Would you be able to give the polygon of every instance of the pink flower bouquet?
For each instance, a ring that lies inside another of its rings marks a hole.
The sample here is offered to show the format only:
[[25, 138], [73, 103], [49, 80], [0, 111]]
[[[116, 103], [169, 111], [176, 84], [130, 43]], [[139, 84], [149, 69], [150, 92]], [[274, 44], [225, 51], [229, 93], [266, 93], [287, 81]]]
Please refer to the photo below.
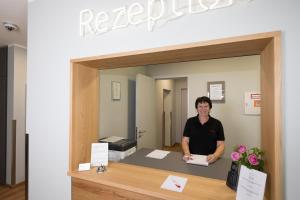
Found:
[[248, 150], [245, 145], [237, 145], [231, 154], [231, 159], [241, 165], [245, 165], [247, 167], [251, 169], [255, 169], [260, 171], [264, 171], [264, 162], [262, 158], [264, 154], [264, 152], [260, 149], [255, 147]]

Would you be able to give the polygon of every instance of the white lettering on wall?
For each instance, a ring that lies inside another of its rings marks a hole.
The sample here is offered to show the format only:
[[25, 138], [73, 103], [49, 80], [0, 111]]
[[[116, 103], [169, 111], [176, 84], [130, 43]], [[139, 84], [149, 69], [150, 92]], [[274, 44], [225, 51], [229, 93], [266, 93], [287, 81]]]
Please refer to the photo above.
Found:
[[92, 10], [88, 9], [87, 9], [80, 11], [80, 36], [84, 36], [92, 32], [91, 22], [93, 19], [93, 14]]
[[[164, 0], [158, 0], [159, 2], [159, 4], [156, 4], [161, 6], [157, 8], [159, 9], [155, 9], [155, 4], [157, 1], [155, 0], [149, 0], [148, 3], [148, 31], [152, 31], [154, 26], [156, 22], [157, 21], [162, 17], [163, 17], [165, 10], [165, 5]], [[156, 13], [158, 10], [158, 14]]]
[[233, 0], [215, 0], [215, 3], [210, 6], [210, 9], [215, 9], [227, 7], [232, 5], [233, 4]]
[[143, 22], [143, 20], [139, 19], [134, 20], [135, 17], [143, 13], [144, 11], [144, 6], [143, 8], [142, 4], [138, 3], [134, 3], [128, 7], [128, 23], [132, 25], [137, 25]]
[[128, 20], [127, 19], [124, 24], [124, 21], [122, 24], [122, 19], [126, 19], [127, 18], [127, 14], [126, 7], [121, 7], [116, 9], [115, 10], [114, 8], [113, 13], [115, 13], [115, 17], [116, 16], [114, 21], [113, 24], [112, 28], [113, 30], [116, 29], [127, 27], [129, 23], [128, 24]]
[[102, 11], [96, 13], [91, 9], [85, 9], [79, 12], [79, 36], [84, 37], [91, 35], [97, 35], [105, 33], [114, 30], [128, 27], [128, 26], [132, 25], [147, 24], [147, 31], [153, 31], [155, 27], [158, 23], [163, 24], [167, 22], [178, 18], [185, 15], [190, 15], [202, 13], [207, 11], [221, 8], [225, 8], [233, 5], [237, 1], [245, 1], [243, 0], [148, 0], [146, 6], [140, 3], [135, 2], [128, 6], [125, 6], [114, 9], [110, 12], [106, 12]]
[[202, 0], [196, 0], [196, 2], [195, 4], [195, 0], [189, 0], [189, 13], [191, 14], [195, 14], [204, 12], [208, 10], [210, 8], [204, 4]]
[[105, 12], [100, 12], [96, 15], [95, 22], [95, 32], [98, 34], [104, 33], [108, 31], [108, 27], [103, 24], [108, 21], [109, 17], [107, 13]]
[[175, 17], [173, 18], [176, 18], [181, 16], [185, 13], [183, 11], [179, 11], [175, 10], [177, 9], [177, 1], [176, 0], [172, 0], [172, 13], [173, 13]]

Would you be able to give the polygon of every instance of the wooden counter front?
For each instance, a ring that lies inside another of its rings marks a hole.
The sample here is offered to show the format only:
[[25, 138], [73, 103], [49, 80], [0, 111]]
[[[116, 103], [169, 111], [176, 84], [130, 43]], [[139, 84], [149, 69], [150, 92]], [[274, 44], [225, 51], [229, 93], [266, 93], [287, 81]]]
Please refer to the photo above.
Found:
[[[95, 169], [83, 172], [72, 172], [68, 174], [72, 177], [72, 200], [97, 200], [101, 199], [108, 200], [152, 200], [197, 200], [201, 199], [210, 200], [231, 200], [235, 199], [236, 193], [225, 185], [225, 181], [207, 178], [157, 169], [150, 168], [119, 163], [110, 163], [106, 172], [98, 174], [96, 173]], [[187, 183], [182, 193], [175, 192], [162, 189], [160, 187], [168, 175], [174, 175], [184, 177], [188, 179]]]

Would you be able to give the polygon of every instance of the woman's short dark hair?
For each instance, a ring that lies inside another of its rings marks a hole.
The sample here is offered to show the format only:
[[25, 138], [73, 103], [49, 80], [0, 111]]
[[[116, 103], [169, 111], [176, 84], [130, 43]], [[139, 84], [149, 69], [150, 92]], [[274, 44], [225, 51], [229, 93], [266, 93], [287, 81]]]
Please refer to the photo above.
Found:
[[205, 96], [201, 96], [203, 97], [199, 97], [196, 99], [195, 106], [196, 110], [199, 103], [208, 103], [211, 110], [212, 106], [212, 103], [209, 97]]

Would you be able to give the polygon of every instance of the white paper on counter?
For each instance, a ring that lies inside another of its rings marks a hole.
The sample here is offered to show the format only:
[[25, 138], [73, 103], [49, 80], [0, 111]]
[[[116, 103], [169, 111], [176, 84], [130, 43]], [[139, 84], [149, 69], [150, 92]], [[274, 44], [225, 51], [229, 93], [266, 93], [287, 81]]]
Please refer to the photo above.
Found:
[[177, 192], [182, 192], [186, 184], [187, 180], [187, 178], [181, 177], [171, 175], [170, 174], [161, 186], [162, 189], [165, 189]]
[[205, 155], [191, 154], [191, 159], [186, 162], [186, 163], [199, 165], [208, 166], [209, 164], [207, 160], [207, 156]]
[[78, 171], [85, 171], [90, 170], [91, 164], [89, 163], [80, 163], [79, 166]]
[[148, 157], [158, 159], [162, 159], [170, 153], [170, 151], [159, 150], [155, 150], [146, 155], [146, 157]]

